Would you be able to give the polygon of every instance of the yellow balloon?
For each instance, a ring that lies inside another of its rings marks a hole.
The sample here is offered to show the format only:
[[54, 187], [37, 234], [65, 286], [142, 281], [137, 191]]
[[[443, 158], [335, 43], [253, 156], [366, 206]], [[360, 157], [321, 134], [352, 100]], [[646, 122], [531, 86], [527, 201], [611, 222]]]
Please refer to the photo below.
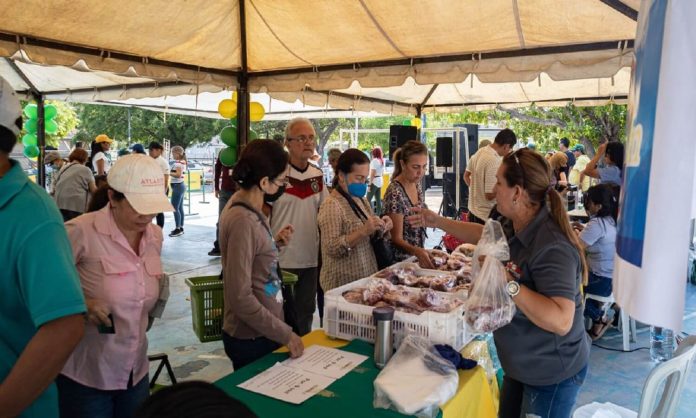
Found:
[[418, 128], [416, 129], [420, 129], [422, 126], [422, 120], [419, 118], [415, 118], [411, 119], [411, 126], [414, 126]]
[[237, 103], [230, 99], [225, 99], [220, 102], [218, 107], [218, 111], [221, 116], [226, 119], [230, 119], [236, 117], [237, 111]]
[[235, 104], [238, 100], [238, 95], [237, 91], [233, 91], [231, 96], [231, 100], [235, 102]]
[[265, 115], [265, 110], [261, 104], [262, 103], [256, 102], [251, 102], [250, 105], [250, 120], [253, 122], [257, 122], [262, 120]]

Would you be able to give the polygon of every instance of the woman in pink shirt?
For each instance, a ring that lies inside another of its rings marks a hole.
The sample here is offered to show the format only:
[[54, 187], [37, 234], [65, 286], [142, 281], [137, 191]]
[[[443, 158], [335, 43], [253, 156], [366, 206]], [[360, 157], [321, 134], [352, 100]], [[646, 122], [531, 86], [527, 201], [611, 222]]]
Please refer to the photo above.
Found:
[[160, 293], [162, 232], [152, 221], [157, 213], [174, 210], [162, 192], [165, 178], [156, 162], [145, 155], [134, 154], [119, 158], [109, 173], [108, 204], [100, 210], [86, 214], [67, 223], [66, 225], [88, 310], [84, 337], [67, 362], [57, 380], [61, 417], [130, 418], [149, 394], [146, 328], [148, 324], [148, 313], [155, 305]]

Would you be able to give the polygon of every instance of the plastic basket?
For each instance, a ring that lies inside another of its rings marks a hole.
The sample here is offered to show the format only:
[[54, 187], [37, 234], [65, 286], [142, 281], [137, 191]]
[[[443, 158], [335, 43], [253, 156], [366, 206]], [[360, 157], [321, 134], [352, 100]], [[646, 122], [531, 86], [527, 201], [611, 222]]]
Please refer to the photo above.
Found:
[[205, 276], [201, 277], [191, 277], [184, 280], [190, 289], [193, 329], [195, 333], [201, 342], [207, 342], [221, 340], [224, 315], [223, 296], [223, 281], [219, 279], [219, 276]]
[[[324, 330], [328, 336], [347, 340], [358, 339], [373, 343], [375, 339], [375, 326], [372, 314], [373, 306], [350, 303], [343, 298], [342, 294], [348, 290], [358, 287], [365, 287], [370, 278], [365, 278], [329, 291], [325, 293], [324, 324]], [[448, 313], [424, 312], [419, 315], [396, 311], [392, 325], [395, 343], [397, 347], [406, 335], [413, 334], [427, 338], [431, 343], [449, 344], [459, 352], [470, 340], [472, 336], [467, 335], [464, 319], [464, 306], [459, 307]], [[454, 298], [457, 296], [439, 292], [446, 298]]]

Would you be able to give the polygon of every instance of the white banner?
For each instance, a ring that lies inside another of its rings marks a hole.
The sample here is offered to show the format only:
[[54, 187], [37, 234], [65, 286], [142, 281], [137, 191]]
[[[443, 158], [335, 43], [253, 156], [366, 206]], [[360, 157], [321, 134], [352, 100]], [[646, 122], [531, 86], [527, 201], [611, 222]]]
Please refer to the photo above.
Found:
[[614, 294], [618, 304], [634, 318], [645, 323], [681, 331], [684, 309], [690, 218], [692, 213], [694, 170], [696, 159], [696, 143], [694, 124], [696, 120], [696, 9], [696, 1], [649, 0], [642, 2], [635, 45], [636, 60], [629, 98], [628, 134], [614, 276]]

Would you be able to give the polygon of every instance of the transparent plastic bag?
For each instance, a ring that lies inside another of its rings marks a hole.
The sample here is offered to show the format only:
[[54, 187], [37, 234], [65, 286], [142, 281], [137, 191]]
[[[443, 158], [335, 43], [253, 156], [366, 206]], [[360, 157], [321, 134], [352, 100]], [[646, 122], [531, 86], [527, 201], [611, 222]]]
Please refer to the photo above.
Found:
[[424, 338], [408, 334], [397, 351], [374, 381], [374, 387], [375, 391], [373, 404], [375, 408], [393, 409], [403, 414], [415, 415], [421, 418], [433, 418], [438, 415], [440, 405], [444, 404], [456, 394], [459, 379], [457, 371], [453, 364], [439, 355], [433, 345]]
[[465, 321], [470, 331], [475, 334], [491, 332], [508, 324], [512, 319], [516, 310], [515, 305], [506, 288], [507, 284], [505, 269], [500, 261], [494, 257], [487, 256], [477, 278], [474, 282], [467, 301], [465, 311]]
[[480, 257], [493, 257], [502, 262], [510, 259], [509, 246], [501, 224], [497, 221], [490, 219], [485, 223], [481, 238], [477, 244], [473, 254], [472, 267], [473, 279], [475, 281], [481, 268], [480, 261]]

